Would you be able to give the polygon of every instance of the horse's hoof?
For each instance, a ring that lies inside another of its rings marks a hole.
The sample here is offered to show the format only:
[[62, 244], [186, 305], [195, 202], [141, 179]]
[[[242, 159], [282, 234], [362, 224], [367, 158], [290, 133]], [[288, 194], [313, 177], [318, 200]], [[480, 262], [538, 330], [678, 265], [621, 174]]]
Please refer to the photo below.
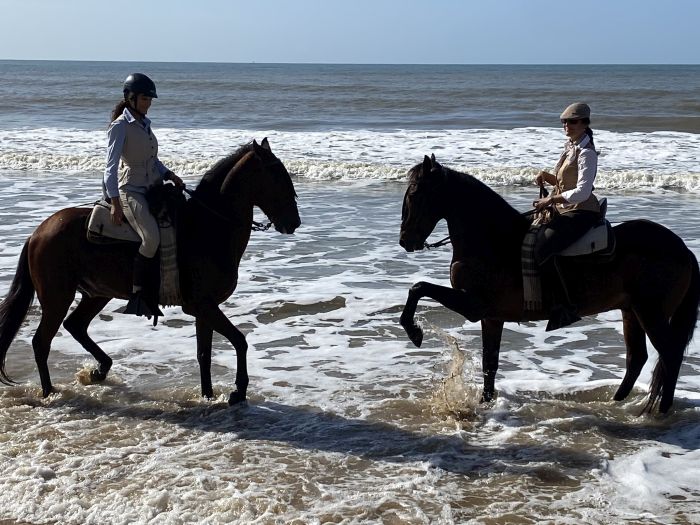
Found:
[[233, 391], [230, 395], [228, 402], [229, 406], [231, 406], [239, 404], [245, 402], [246, 398], [246, 397], [245, 393], [242, 393], [238, 391]]
[[406, 331], [409, 338], [413, 343], [417, 347], [421, 347], [423, 340], [423, 331], [419, 326], [414, 326], [410, 328], [406, 328]]
[[94, 369], [90, 371], [89, 378], [92, 383], [97, 383], [101, 382], [105, 380], [107, 376], [107, 372], [102, 372], [97, 369]]
[[480, 403], [484, 404], [485, 403], [489, 403], [495, 400], [496, 396], [496, 395], [495, 391], [491, 390], [484, 390], [481, 398]]

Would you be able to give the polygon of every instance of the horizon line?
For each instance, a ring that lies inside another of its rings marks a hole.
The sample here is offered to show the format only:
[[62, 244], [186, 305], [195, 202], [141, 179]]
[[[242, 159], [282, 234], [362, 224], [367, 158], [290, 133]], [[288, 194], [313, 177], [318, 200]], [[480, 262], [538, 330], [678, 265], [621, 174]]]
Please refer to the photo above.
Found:
[[537, 62], [528, 63], [524, 62], [409, 62], [270, 62], [248, 61], [214, 61], [204, 60], [198, 61], [156, 60], [72, 59], [38, 59], [16, 58], [0, 58], [0, 62], [80, 62], [103, 63], [131, 63], [154, 64], [215, 64], [238, 65], [332, 65], [359, 66], [696, 66], [700, 63], [669, 62], [665, 63], [643, 62], [583, 62], [579, 63]]

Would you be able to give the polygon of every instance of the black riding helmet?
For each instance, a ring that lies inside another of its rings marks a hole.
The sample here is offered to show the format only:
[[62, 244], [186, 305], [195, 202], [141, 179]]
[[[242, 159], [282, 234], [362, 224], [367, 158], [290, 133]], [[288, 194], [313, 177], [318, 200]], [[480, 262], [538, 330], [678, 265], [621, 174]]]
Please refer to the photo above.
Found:
[[123, 85], [123, 91], [125, 100], [129, 100], [129, 94], [137, 95], [140, 94], [153, 98], [158, 98], [157, 96], [155, 83], [147, 76], [141, 73], [133, 73], [126, 78]]

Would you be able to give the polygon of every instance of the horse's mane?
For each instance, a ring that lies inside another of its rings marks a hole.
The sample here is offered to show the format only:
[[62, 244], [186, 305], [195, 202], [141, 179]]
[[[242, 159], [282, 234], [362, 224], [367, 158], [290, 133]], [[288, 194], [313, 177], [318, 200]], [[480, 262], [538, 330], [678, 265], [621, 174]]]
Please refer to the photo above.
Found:
[[235, 152], [224, 158], [216, 162], [210, 169], [206, 171], [195, 191], [201, 196], [204, 194], [218, 193], [223, 183], [226, 176], [240, 159], [249, 152], [253, 150], [253, 143], [252, 141], [239, 147]]
[[[473, 176], [441, 165], [444, 172], [449, 189], [447, 193], [449, 201], [444, 204], [456, 211], [468, 209], [468, 213], [472, 218], [472, 222], [479, 225], [483, 232], [490, 232], [491, 236], [509, 238], [513, 236], [522, 236], [525, 232], [528, 221], [500, 195], [484, 183]], [[409, 183], [414, 183], [422, 170], [422, 163], [419, 163], [408, 171]]]
[[[521, 215], [507, 201], [496, 192], [484, 183], [467, 173], [460, 172], [440, 164], [446, 175], [447, 180], [454, 186], [454, 189], [459, 195], [452, 194], [465, 203], [474, 200], [476, 204], [494, 212], [506, 214], [508, 216]], [[409, 179], [409, 183], [414, 183], [419, 175], [422, 171], [422, 163], [420, 163], [409, 170], [408, 175]], [[478, 199], [465, 199], [465, 196], [478, 196]]]

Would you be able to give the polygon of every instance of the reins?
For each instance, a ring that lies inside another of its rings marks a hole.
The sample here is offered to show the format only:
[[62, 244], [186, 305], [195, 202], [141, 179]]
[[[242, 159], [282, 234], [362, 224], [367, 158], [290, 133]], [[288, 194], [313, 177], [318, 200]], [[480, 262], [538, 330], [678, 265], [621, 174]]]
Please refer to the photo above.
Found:
[[[430, 250], [430, 249], [444, 246], [450, 244], [451, 242], [450, 236], [448, 236], [434, 243], [424, 243], [424, 248]], [[526, 217], [530, 216], [541, 210], [533, 209], [525, 212], [521, 212], [520, 215]], [[548, 193], [543, 184], [540, 184], [540, 198], [547, 197]]]
[[[183, 190], [186, 193], [200, 206], [212, 214], [228, 223], [232, 222], [231, 218], [226, 216], [214, 209], [203, 201], [202, 199], [195, 195], [195, 192], [185, 187]], [[265, 224], [256, 221], [252, 221], [251, 231], [267, 231], [272, 225], [272, 221]]]

